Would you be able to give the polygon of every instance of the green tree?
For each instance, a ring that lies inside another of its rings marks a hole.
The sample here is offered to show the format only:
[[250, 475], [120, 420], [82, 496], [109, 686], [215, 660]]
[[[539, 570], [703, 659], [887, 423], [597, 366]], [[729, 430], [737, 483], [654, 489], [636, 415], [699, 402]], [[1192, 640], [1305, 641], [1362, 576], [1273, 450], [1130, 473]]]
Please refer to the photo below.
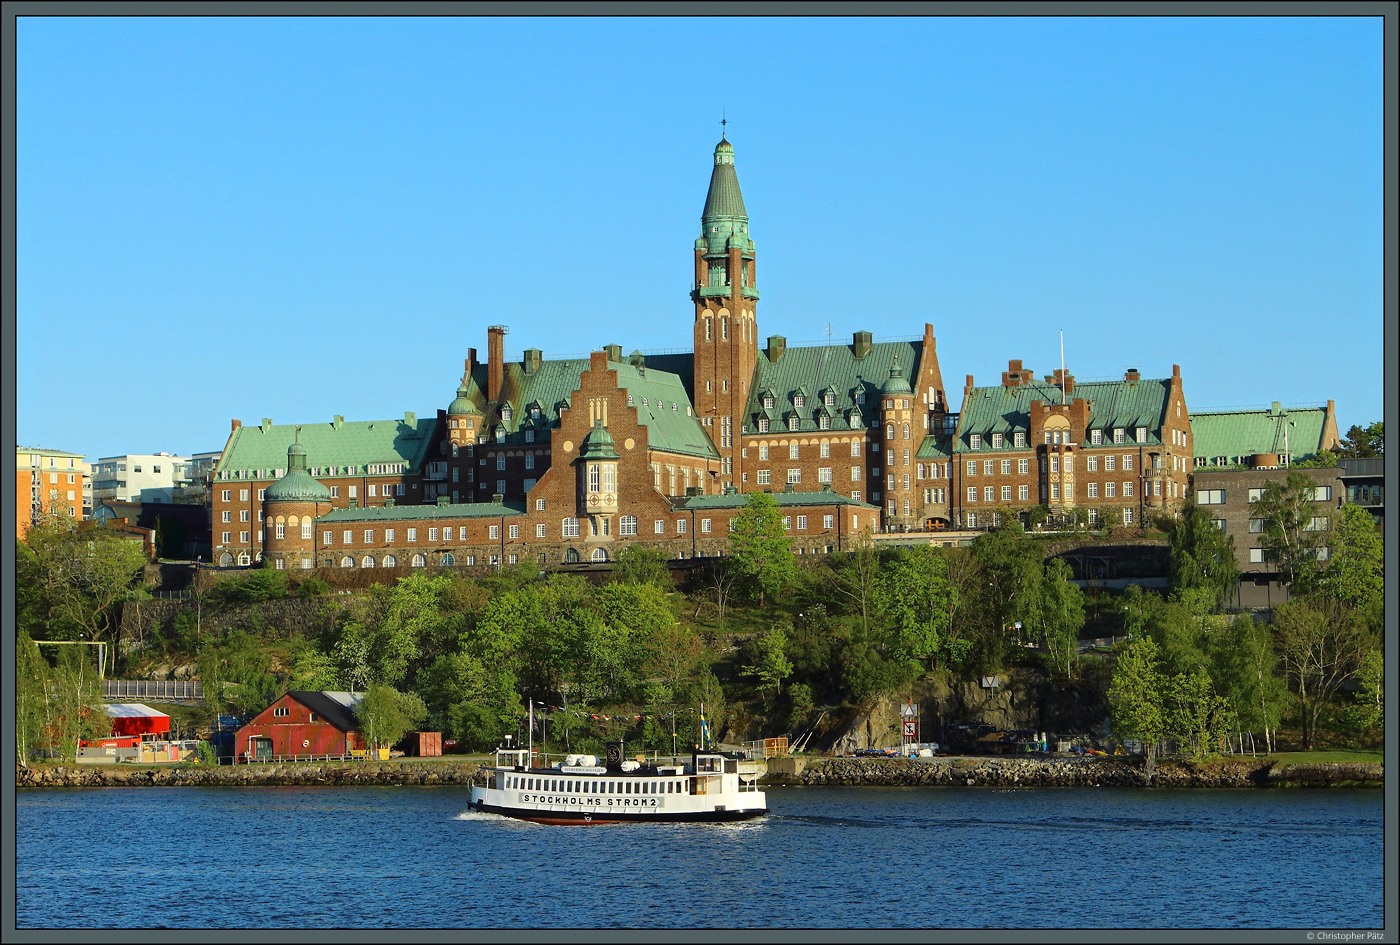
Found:
[[26, 767], [32, 753], [45, 751], [44, 735], [51, 718], [49, 708], [49, 668], [38, 647], [22, 628], [17, 634], [15, 675], [16, 691], [15, 714], [15, 730], [17, 761], [20, 767]]
[[1066, 562], [1057, 558], [1048, 564], [1044, 578], [1039, 619], [1032, 631], [1045, 648], [1052, 674], [1063, 680], [1073, 676], [1077, 659], [1079, 633], [1085, 621], [1085, 613], [1083, 592], [1072, 580], [1072, 571]]
[[869, 642], [871, 615], [879, 606], [881, 576], [880, 555], [874, 544], [870, 529], [868, 527], [852, 539], [850, 550], [829, 556], [827, 563], [832, 570], [832, 579], [829, 586], [844, 603], [846, 611], [858, 617], [860, 621], [860, 640]]
[[790, 540], [783, 525], [783, 518], [773, 496], [765, 492], [753, 492], [747, 496], [746, 505], [733, 516], [728, 541], [733, 563], [761, 603], [780, 592], [795, 580], [797, 573]]
[[1172, 524], [1170, 530], [1169, 571], [1171, 587], [1176, 591], [1200, 588], [1209, 590], [1213, 596], [1216, 609], [1221, 608], [1238, 583], [1239, 571], [1235, 556], [1234, 539], [1217, 526], [1210, 511], [1192, 504]]
[[782, 625], [776, 625], [754, 641], [749, 661], [743, 672], [747, 676], [757, 678], [763, 686], [773, 686], [775, 696], [781, 693], [781, 681], [791, 675], [793, 663], [786, 657], [787, 635]]
[[666, 554], [661, 551], [636, 545], [629, 545], [616, 555], [612, 571], [612, 579], [618, 582], [630, 584], [652, 585], [663, 591], [674, 591], [674, 585], [669, 568]]
[[1225, 703], [1215, 692], [1211, 679], [1204, 669], [1198, 668], [1189, 673], [1179, 673], [1162, 679], [1163, 723], [1163, 735], [1176, 742], [1179, 748], [1189, 748], [1192, 759], [1198, 761], [1205, 760], [1227, 730], [1225, 723]]
[[978, 592], [980, 667], [990, 671], [1001, 667], [1015, 622], [1028, 627], [1038, 619], [1043, 588], [1044, 548], [1040, 542], [1027, 536], [1018, 522], [1013, 521], [976, 537], [971, 548], [980, 569]]
[[1383, 651], [1378, 647], [1370, 647], [1361, 657], [1355, 676], [1357, 687], [1355, 703], [1347, 714], [1347, 721], [1358, 735], [1366, 735], [1382, 729], [1384, 717], [1384, 696], [1385, 680]]
[[1107, 694], [1112, 728], [1117, 737], [1137, 739], [1143, 744], [1146, 780], [1150, 784], [1154, 775], [1158, 745], [1166, 733], [1166, 721], [1163, 703], [1163, 679], [1159, 664], [1156, 644], [1149, 637], [1120, 645]]
[[1304, 751], [1312, 748], [1321, 714], [1347, 679], [1354, 673], [1373, 644], [1357, 613], [1316, 601], [1295, 598], [1275, 609], [1273, 623], [1277, 652], [1293, 684], [1298, 701]]
[[1383, 421], [1376, 421], [1365, 427], [1354, 425], [1349, 428], [1339, 449], [1340, 455], [1350, 458], [1371, 458], [1384, 456], [1384, 444]]
[[1272, 480], [1265, 481], [1260, 498], [1250, 503], [1250, 515], [1264, 524], [1260, 542], [1273, 555], [1282, 581], [1296, 593], [1308, 591], [1319, 569], [1318, 552], [1324, 543], [1326, 528], [1318, 522], [1323, 518], [1314, 502], [1316, 483], [1304, 473], [1292, 472], [1282, 484]]
[[1344, 504], [1339, 510], [1329, 538], [1329, 555], [1325, 567], [1318, 577], [1316, 593], [1343, 607], [1357, 611], [1370, 623], [1379, 626], [1384, 599], [1384, 545], [1371, 516], [1363, 507]]
[[367, 747], [374, 748], [391, 746], [427, 717], [427, 710], [421, 698], [415, 693], [399, 691], [387, 685], [372, 684], [356, 705], [354, 711]]
[[45, 681], [46, 721], [42, 740], [47, 754], [76, 764], [79, 741], [106, 737], [111, 731], [111, 720], [103, 709], [101, 678], [84, 647], [62, 646], [57, 648], [56, 660]]
[[1277, 671], [1278, 663], [1268, 626], [1247, 616], [1240, 616], [1227, 622], [1224, 627], [1207, 635], [1206, 642], [1210, 664], [1210, 673], [1219, 693], [1226, 701], [1237, 731], [1252, 733], [1260, 732], [1266, 751], [1272, 751], [1283, 708], [1288, 699], [1286, 680]]
[[66, 513], [47, 513], [26, 534], [25, 541], [30, 553], [25, 559], [28, 575], [34, 580], [56, 629], [66, 625], [74, 629], [73, 638], [94, 641], [114, 641], [119, 619], [119, 605], [141, 587], [146, 559], [142, 543], [128, 534], [109, 527], [80, 527]]
[[923, 661], [935, 657], [942, 651], [951, 635], [950, 615], [955, 606], [954, 589], [948, 578], [947, 560], [929, 545], [893, 551], [878, 573], [876, 583], [876, 605], [886, 629], [884, 648], [892, 658], [908, 661], [922, 668]]

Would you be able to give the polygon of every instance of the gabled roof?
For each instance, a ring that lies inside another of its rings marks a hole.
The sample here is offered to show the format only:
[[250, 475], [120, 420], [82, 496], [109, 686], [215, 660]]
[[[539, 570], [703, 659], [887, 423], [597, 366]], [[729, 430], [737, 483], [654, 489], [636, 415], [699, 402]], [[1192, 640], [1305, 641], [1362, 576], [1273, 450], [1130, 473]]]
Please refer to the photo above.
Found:
[[929, 434], [924, 437], [916, 453], [916, 460], [931, 460], [940, 461], [949, 459], [953, 452], [953, 436], [946, 434]]
[[1324, 407], [1284, 408], [1276, 402], [1269, 409], [1193, 412], [1190, 417], [1194, 457], [1205, 457], [1208, 462], [1222, 456], [1232, 463], [1257, 454], [1281, 454], [1287, 452], [1294, 462], [1310, 458], [1325, 446], [1322, 442], [1326, 429], [1327, 411]]
[[[1167, 379], [1141, 379], [1104, 382], [1075, 383], [1066, 400], [1085, 399], [1089, 404], [1088, 429], [1123, 429], [1132, 431], [1139, 427], [1147, 428], [1149, 444], [1160, 444], [1160, 426], [1166, 411], [1171, 381]], [[990, 434], [1001, 433], [1007, 438], [1004, 448], [1011, 449], [1011, 433], [1029, 430], [1029, 405], [1034, 400], [1057, 405], [1063, 397], [1060, 388], [1053, 384], [1031, 382], [1015, 386], [974, 387], [965, 397], [960, 413], [954, 450], [960, 451], [968, 448], [970, 434], [980, 434], [983, 439], [982, 451], [990, 450]]]
[[[779, 391], [797, 392], [834, 390], [837, 398], [829, 411], [858, 411], [866, 428], [879, 420], [881, 388], [889, 378], [896, 357], [911, 376], [915, 376], [922, 351], [922, 340], [910, 342], [884, 342], [872, 345], [863, 358], [856, 359], [853, 345], [834, 345], [801, 347], [787, 346], [775, 364], [760, 350], [750, 397], [743, 414], [744, 433], [757, 432], [756, 421], [763, 413], [761, 397], [764, 392]], [[823, 405], [809, 398], [805, 406], [797, 409], [800, 419], [798, 431], [818, 431], [818, 409]], [[864, 402], [857, 405], [855, 397], [856, 390], [864, 391]]]
[[423, 459], [435, 428], [436, 418], [416, 418], [411, 415], [403, 419], [389, 420], [241, 426], [233, 431], [215, 472], [215, 479], [279, 478], [285, 473], [289, 446], [298, 441], [305, 449], [309, 467], [314, 471], [328, 467], [339, 470], [325, 475], [364, 475], [369, 464], [404, 463], [406, 472], [416, 472]]
[[360, 700], [361, 695], [344, 692], [322, 691], [291, 691], [286, 694], [299, 702], [342, 732], [358, 731], [358, 723], [353, 710]]
[[[680, 376], [654, 366], [653, 362], [672, 363], [675, 356], [647, 358], [645, 367], [625, 361], [608, 361], [608, 369], [616, 371], [619, 387], [630, 395], [640, 423], [647, 427], [649, 449], [717, 459], [718, 455], [694, 413], [692, 402]], [[519, 362], [505, 364], [501, 398], [512, 409], [510, 422], [500, 424], [506, 431], [506, 443], [523, 442], [523, 430], [532, 426], [537, 429], [558, 426], [560, 406], [568, 407], [570, 396], [580, 388], [582, 373], [589, 368], [589, 359], [563, 359], [542, 362], [533, 373], [527, 374]], [[541, 423], [530, 424], [528, 409], [535, 404], [541, 408]], [[485, 365], [475, 365], [480, 374], [480, 387], [485, 388]]]

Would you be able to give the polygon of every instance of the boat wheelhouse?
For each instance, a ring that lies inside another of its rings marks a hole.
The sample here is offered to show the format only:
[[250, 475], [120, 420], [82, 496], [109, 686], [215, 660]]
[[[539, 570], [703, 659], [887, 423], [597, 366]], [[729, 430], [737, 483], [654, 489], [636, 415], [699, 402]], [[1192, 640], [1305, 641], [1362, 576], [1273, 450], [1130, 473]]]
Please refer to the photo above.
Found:
[[486, 783], [473, 783], [470, 806], [478, 810], [546, 824], [593, 824], [631, 822], [720, 822], [753, 818], [767, 813], [766, 797], [757, 784], [766, 767], [762, 760], [750, 760], [741, 753], [697, 749], [686, 763], [672, 759], [670, 763], [622, 758], [621, 743], [609, 743], [607, 763], [599, 764], [595, 756], [571, 755], [551, 767], [531, 767], [529, 749], [497, 749], [494, 763], [477, 773]]

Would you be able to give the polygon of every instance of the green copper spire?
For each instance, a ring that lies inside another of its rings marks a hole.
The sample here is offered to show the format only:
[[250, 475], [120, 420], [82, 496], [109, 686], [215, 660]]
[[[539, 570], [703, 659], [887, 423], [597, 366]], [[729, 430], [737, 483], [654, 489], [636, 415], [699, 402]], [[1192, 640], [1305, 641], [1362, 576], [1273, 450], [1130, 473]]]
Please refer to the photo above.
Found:
[[[748, 219], [735, 171], [733, 148], [723, 137], [714, 150], [714, 166], [702, 218], [702, 223], [747, 223]], [[707, 227], [701, 235], [710, 236]], [[721, 235], [728, 237], [727, 229]]]

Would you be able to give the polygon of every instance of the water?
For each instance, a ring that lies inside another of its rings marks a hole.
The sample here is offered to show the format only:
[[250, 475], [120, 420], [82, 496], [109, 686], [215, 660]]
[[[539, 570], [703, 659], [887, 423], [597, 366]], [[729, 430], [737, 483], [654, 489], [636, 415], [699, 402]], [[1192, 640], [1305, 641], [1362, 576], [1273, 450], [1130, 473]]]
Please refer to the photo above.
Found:
[[266, 788], [28, 789], [16, 795], [16, 924], [24, 928], [894, 928], [1380, 928], [1382, 915], [1382, 791], [887, 788], [776, 788], [768, 791], [770, 816], [735, 825], [633, 825], [546, 827], [468, 811], [465, 787]]

